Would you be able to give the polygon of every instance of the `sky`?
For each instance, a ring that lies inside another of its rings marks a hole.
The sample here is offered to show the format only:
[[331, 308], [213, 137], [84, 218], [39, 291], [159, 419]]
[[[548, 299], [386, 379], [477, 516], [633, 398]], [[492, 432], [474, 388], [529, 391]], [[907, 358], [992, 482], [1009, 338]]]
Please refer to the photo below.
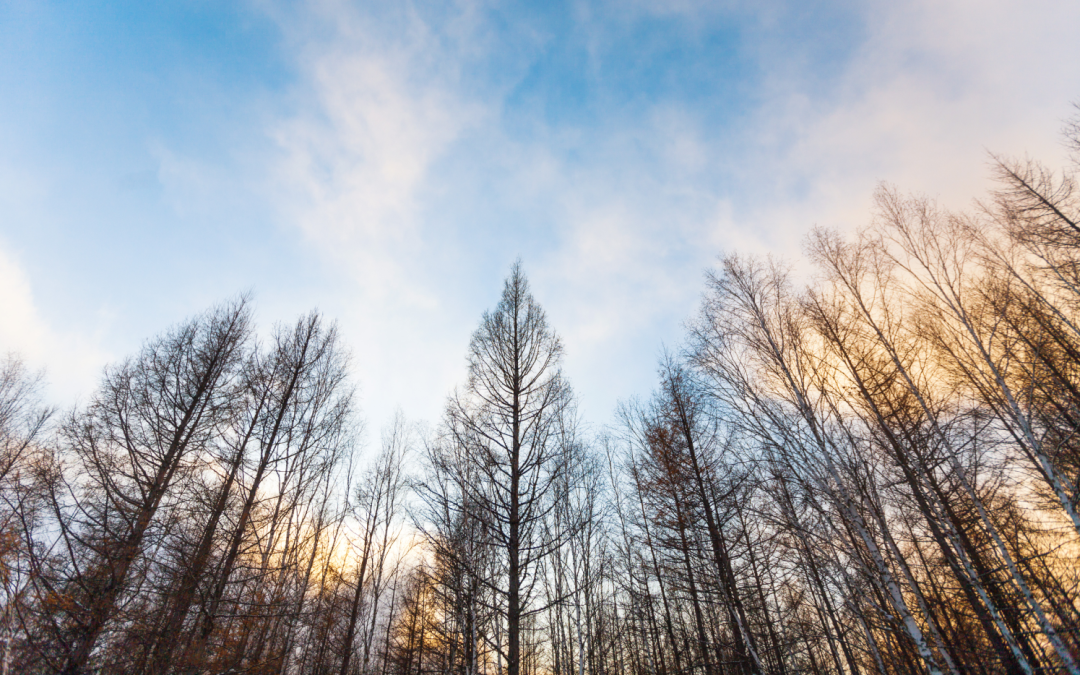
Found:
[[466, 350], [483, 313], [496, 305], [504, 277], [518, 257], [565, 350], [564, 371], [577, 393], [581, 417], [596, 428], [610, 421], [619, 400], [650, 395], [662, 349], [676, 350], [704, 292], [704, 274], [722, 253], [770, 254], [794, 261], [814, 225], [849, 231], [870, 222], [873, 191], [882, 181], [963, 210], [990, 190], [990, 152], [1065, 165], [1060, 130], [1080, 99], [1080, 4], [1071, 0], [714, 1], [570, 0], [566, 2], [179, 0], [157, 2], [6, 0], [0, 4], [0, 352], [18, 353], [32, 368], [45, 370], [48, 398], [61, 408], [86, 402], [106, 365], [135, 353], [146, 339], [219, 302], [251, 291], [262, 332], [316, 308], [336, 322], [352, 360], [362, 414], [376, 431], [399, 410], [409, 419], [437, 425], [448, 395], [466, 381]]

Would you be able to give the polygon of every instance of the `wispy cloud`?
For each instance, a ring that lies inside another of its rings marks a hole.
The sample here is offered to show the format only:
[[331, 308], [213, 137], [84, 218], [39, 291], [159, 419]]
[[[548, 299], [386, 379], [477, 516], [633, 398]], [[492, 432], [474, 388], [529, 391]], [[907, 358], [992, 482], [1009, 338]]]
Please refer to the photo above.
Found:
[[[803, 235], [813, 224], [852, 226], [865, 222], [872, 189], [883, 179], [963, 206], [984, 187], [985, 149], [1043, 152], [1053, 145], [1053, 128], [1069, 102], [1063, 83], [1080, 82], [1080, 56], [1065, 27], [1076, 24], [1076, 8], [1003, 3], [989, 7], [958, 1], [828, 7], [817, 18], [788, 5], [763, 9], [744, 3], [640, 3], [618, 11], [602, 3], [576, 3], [556, 19], [520, 11], [515, 25], [483, 3], [461, 3], [437, 10], [421, 2], [386, 10], [331, 1], [304, 4], [301, 19], [277, 12], [303, 72], [297, 113], [273, 128], [285, 156], [279, 170], [296, 223], [350, 281], [351, 318], [366, 382], [390, 392], [387, 404], [435, 417], [443, 395], [462, 377], [461, 359], [467, 336], [513, 257], [520, 254], [568, 347], [569, 363], [592, 414], [604, 418], [616, 399], [648, 386], [660, 342], [675, 342], [701, 291], [701, 270], [722, 250], [771, 250], [797, 256]], [[687, 59], [720, 59], [694, 81], [683, 71], [710, 67]], [[647, 47], [647, 61], [634, 60], [635, 39]], [[708, 35], [727, 32], [726, 43], [710, 48]], [[846, 31], [840, 45], [828, 44], [831, 30]], [[680, 54], [679, 38], [700, 51]], [[507, 32], [521, 39], [517, 51]]]
[[[295, 51], [303, 76], [293, 95], [298, 102], [296, 113], [276, 122], [270, 133], [283, 152], [274, 175], [282, 194], [279, 206], [333, 267], [344, 286], [335, 290], [347, 336], [353, 342], [369, 412], [380, 419], [411, 397], [424, 399], [429, 410], [438, 408], [454, 376], [440, 374], [459, 367], [462, 332], [452, 350], [447, 349], [441, 290], [429, 274], [438, 254], [425, 241], [438, 224], [425, 220], [424, 214], [433, 168], [465, 133], [491, 117], [483, 102], [467, 96], [455, 86], [461, 53], [446, 46], [446, 36], [407, 8], [381, 17], [346, 3], [316, 2], [305, 5], [300, 16], [272, 7]], [[468, 8], [462, 8], [450, 19], [467, 22]]]

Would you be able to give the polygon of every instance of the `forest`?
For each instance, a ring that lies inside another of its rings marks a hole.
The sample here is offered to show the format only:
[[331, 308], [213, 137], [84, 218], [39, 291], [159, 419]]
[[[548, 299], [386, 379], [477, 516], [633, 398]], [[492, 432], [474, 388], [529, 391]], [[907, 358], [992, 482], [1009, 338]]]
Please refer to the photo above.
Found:
[[366, 450], [345, 345], [332, 320], [313, 312], [258, 338], [249, 297], [235, 297], [177, 324], [104, 372], [92, 397], [70, 410], [43, 401], [43, 379], [11, 354], [0, 365], [0, 674], [209, 673], [375, 675], [1025, 675], [1080, 674], [1080, 198], [1080, 117], [1065, 129], [1072, 166], [1053, 170], [1034, 160], [992, 156], [993, 183], [984, 198], [962, 213], [884, 185], [862, 230], [812, 230], [799, 261], [726, 254], [705, 274], [700, 310], [687, 320], [684, 341], [659, 359], [652, 396], [626, 399], [606, 426], [585, 425], [561, 363], [565, 346], [529, 287], [521, 262], [511, 268], [497, 305], [481, 317], [466, 354], [468, 377], [448, 397], [442, 420], [423, 428], [400, 417]]

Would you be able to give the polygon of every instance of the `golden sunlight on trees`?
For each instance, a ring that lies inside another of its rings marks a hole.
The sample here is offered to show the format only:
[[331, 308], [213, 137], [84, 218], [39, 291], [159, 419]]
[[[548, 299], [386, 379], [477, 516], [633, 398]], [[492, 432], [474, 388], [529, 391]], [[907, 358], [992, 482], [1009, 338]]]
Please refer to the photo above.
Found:
[[[780, 261], [726, 255], [706, 277], [705, 295], [681, 349], [661, 357], [654, 394], [621, 404], [614, 424], [586, 432], [561, 365], [563, 345], [516, 263], [495, 307], [482, 317], [467, 351], [468, 380], [448, 398], [443, 420], [430, 430], [396, 418], [377, 447], [365, 452], [345, 353], [335, 326], [314, 312], [256, 341], [247, 298], [229, 301], [177, 325], [106, 371], [89, 402], [61, 414], [41, 403], [40, 379], [10, 356], [0, 366], [0, 673], [210, 673], [383, 675], [940, 675], [1080, 675], [1080, 197], [1074, 173], [1052, 171], [1035, 162], [995, 158], [995, 187], [974, 210], [957, 214], [891, 187], [880, 188], [869, 226], [849, 234], [815, 229], [805, 243], [814, 281], [804, 287]], [[1079, 117], [1065, 132], [1080, 169]]]

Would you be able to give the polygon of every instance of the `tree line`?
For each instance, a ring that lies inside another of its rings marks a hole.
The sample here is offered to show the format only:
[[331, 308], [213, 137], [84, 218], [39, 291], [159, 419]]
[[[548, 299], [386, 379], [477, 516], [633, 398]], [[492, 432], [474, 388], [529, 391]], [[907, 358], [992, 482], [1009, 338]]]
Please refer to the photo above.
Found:
[[680, 349], [660, 356], [653, 395], [620, 404], [615, 422], [594, 433], [583, 424], [561, 364], [563, 345], [515, 263], [496, 307], [484, 314], [467, 351], [468, 378], [448, 399], [441, 423], [428, 430], [395, 418], [373, 453], [360, 452], [362, 428], [344, 349], [334, 324], [314, 312], [257, 339], [247, 297], [225, 302], [147, 341], [136, 355], [106, 368], [90, 401], [65, 412], [42, 404], [41, 379], [11, 355], [0, 367], [0, 673], [208, 673], [384, 675], [998, 675], [1080, 674], [1080, 215], [1080, 121], [1066, 129], [1075, 167], [1056, 173], [1034, 161], [994, 158], [995, 189], [966, 213], [885, 186], [878, 191], [872, 224], [851, 234], [817, 228], [808, 236], [802, 275], [775, 259], [728, 255], [707, 275], [703, 300]]

